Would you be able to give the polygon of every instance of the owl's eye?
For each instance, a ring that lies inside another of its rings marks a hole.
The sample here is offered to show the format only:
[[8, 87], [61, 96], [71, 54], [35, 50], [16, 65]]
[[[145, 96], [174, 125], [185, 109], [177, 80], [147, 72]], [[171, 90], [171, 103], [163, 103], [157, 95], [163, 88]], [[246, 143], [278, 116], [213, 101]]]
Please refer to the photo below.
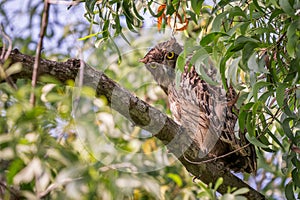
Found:
[[153, 64], [151, 64], [150, 67], [154, 69], [157, 68], [157, 65]]
[[166, 58], [171, 60], [172, 59], [173, 59], [175, 55], [174, 52], [168, 52], [166, 56]]

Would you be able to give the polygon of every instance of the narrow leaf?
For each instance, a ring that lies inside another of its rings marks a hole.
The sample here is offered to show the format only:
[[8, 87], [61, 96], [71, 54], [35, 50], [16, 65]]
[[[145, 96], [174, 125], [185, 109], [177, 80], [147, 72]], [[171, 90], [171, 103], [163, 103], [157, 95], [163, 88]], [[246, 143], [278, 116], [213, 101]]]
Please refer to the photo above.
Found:
[[287, 88], [287, 84], [283, 83], [279, 83], [278, 87], [276, 89], [276, 97], [277, 103], [280, 108], [283, 107], [284, 103], [285, 95], [285, 89]]
[[295, 196], [294, 195], [293, 186], [293, 182], [289, 182], [285, 187], [285, 195], [287, 198], [287, 200], [296, 200]]
[[272, 85], [270, 84], [272, 83], [261, 81], [257, 82], [253, 85], [253, 96], [255, 101], [257, 101], [258, 97], [258, 93], [260, 89], [264, 87]]
[[191, 6], [194, 11], [197, 15], [200, 15], [200, 10], [202, 6], [203, 0], [198, 1], [200, 0], [191, 0]]
[[246, 135], [247, 140], [251, 143], [258, 147], [264, 148], [268, 148], [268, 146], [262, 143], [255, 137], [253, 137], [249, 136], [248, 132]]
[[209, 34], [202, 38], [202, 41], [201, 39], [200, 44], [201, 46], [205, 46], [211, 43], [212, 41], [216, 40], [216, 38], [225, 36], [229, 36], [228, 35], [222, 32], [213, 32]]

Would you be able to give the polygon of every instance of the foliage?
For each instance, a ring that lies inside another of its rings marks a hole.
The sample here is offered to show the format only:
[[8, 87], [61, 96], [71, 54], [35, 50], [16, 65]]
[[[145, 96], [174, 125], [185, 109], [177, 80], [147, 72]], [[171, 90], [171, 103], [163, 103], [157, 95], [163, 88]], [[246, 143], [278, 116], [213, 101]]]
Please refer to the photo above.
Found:
[[[186, 52], [192, 52], [195, 60], [209, 57], [220, 72], [221, 81], [225, 87], [230, 84], [239, 92], [238, 106], [240, 110], [238, 124], [241, 129], [246, 128], [248, 132], [247, 139], [257, 147], [259, 169], [256, 176], [244, 176], [249, 183], [270, 198], [276, 199], [280, 198], [297, 199], [300, 195], [300, 163], [299, 159], [300, 147], [300, 80], [300, 4], [298, 0], [238, 1], [223, 0], [208, 4], [204, 1], [182, 1], [178, 0], [162, 2], [123, 0], [101, 1], [91, 0], [67, 9], [51, 4], [50, 18], [44, 46], [45, 56], [60, 59], [76, 55], [74, 37], [78, 46], [83, 46], [82, 51], [88, 52], [92, 51], [88, 61], [103, 70], [122, 85], [156, 106], [167, 112], [163, 94], [155, 86], [143, 84], [150, 81], [151, 77], [130, 60], [137, 60], [144, 54], [139, 50], [124, 56], [122, 49], [127, 43], [147, 46], [156, 34], [150, 35], [138, 41], [135, 37], [143, 32], [145, 26], [149, 24], [164, 31], [170, 28], [184, 37], [194, 38], [194, 42], [186, 42], [182, 58], [189, 56]], [[67, 86], [45, 83], [40, 83], [35, 92], [39, 100], [34, 108], [29, 105], [30, 83], [24, 80], [17, 81], [18, 90], [13, 90], [6, 84], [0, 84], [0, 107], [1, 111], [0, 126], [0, 181], [4, 180], [8, 185], [4, 198], [8, 199], [16, 191], [21, 191], [21, 195], [29, 199], [36, 199], [44, 197], [52, 199], [92, 199], [98, 197], [105, 199], [156, 199], [160, 198], [173, 199], [194, 199], [198, 198], [217, 199], [242, 199], [243, 189], [237, 190], [229, 187], [228, 194], [221, 196], [215, 192], [223, 179], [206, 186], [204, 183], [194, 184], [183, 167], [173, 163], [174, 159], [167, 154], [162, 144], [151, 138], [137, 138], [146, 134], [143, 130], [133, 128], [129, 122], [111, 110], [104, 99], [94, 99], [91, 91], [85, 87], [80, 93], [84, 97], [80, 103], [82, 115], [74, 115], [73, 82]], [[23, 53], [34, 54], [36, 46], [40, 16], [43, 11], [41, 2], [29, 1], [23, 4], [29, 9], [24, 13], [21, 7], [15, 7], [12, 2], [2, 1], [0, 6], [1, 20], [5, 32], [12, 37], [13, 47], [18, 47]], [[129, 173], [144, 167], [146, 162], [150, 167], [157, 164], [165, 167], [155, 171], [145, 171], [139, 174]], [[84, 5], [85, 11], [84, 18], [79, 14], [76, 21], [63, 21], [60, 17], [74, 13], [82, 13], [84, 9], [80, 5]], [[94, 128], [97, 123], [105, 137], [88, 135], [89, 131]], [[14, 24], [12, 19], [25, 17], [27, 24]], [[83, 112], [86, 104], [93, 106], [95, 113]], [[132, 153], [150, 154], [141, 160]], [[91, 42], [100, 48], [97, 52], [87, 44]], [[182, 69], [183, 59], [178, 65], [178, 70]], [[154, 153], [156, 149], [161, 149], [161, 155]], [[207, 78], [205, 71], [201, 70], [203, 78]], [[99, 60], [111, 61], [102, 65]], [[78, 131], [81, 127], [83, 131], [78, 137]], [[200, 71], [201, 62], [196, 68]], [[111, 142], [108, 146], [105, 139]]]

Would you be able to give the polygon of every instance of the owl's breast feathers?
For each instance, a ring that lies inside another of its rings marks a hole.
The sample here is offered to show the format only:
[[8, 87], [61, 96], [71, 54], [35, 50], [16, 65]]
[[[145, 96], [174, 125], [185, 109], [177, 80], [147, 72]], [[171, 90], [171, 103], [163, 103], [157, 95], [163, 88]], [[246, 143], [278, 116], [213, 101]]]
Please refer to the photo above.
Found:
[[194, 140], [201, 150], [203, 154], [203, 156], [208, 155], [208, 157], [216, 157], [235, 151], [235, 152], [219, 159], [229, 168], [237, 172], [246, 172], [250, 173], [256, 171], [256, 155], [254, 146], [247, 141], [243, 132], [235, 129], [237, 117], [234, 111], [238, 112], [237, 108], [234, 105], [237, 99], [237, 95], [233, 88], [230, 86], [227, 92], [220, 86], [214, 86], [210, 85], [200, 78], [193, 65], [190, 68], [188, 63], [187, 63], [181, 76], [180, 86], [178, 86], [174, 83], [169, 86], [168, 91], [168, 97], [171, 111], [175, 121], [187, 129], [189, 133], [191, 133]]
[[[175, 69], [177, 57], [183, 50], [182, 46], [177, 42], [174, 37], [169, 40], [158, 44], [147, 53], [144, 58], [140, 60], [151, 73], [156, 81], [168, 95], [171, 110], [175, 121], [179, 124], [186, 128], [197, 145], [200, 149], [199, 158], [202, 160], [221, 157], [218, 160], [222, 161], [227, 167], [235, 171], [244, 171], [250, 173], [256, 171], [256, 155], [254, 146], [246, 140], [244, 130], [236, 130], [237, 115], [238, 111], [235, 105], [238, 96], [231, 86], [226, 92], [221, 85], [217, 86], [210, 85], [199, 76], [194, 67], [187, 62], [183, 71], [179, 85], [175, 85]], [[206, 73], [211, 79], [216, 80], [217, 74], [212, 62], [208, 62], [207, 69], [203, 66]]]

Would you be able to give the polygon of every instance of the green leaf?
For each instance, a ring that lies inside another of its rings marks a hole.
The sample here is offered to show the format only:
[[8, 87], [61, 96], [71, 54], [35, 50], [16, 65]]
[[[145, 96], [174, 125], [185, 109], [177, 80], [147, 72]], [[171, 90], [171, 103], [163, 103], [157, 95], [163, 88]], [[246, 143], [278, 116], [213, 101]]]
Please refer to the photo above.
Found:
[[241, 188], [232, 193], [234, 195], [239, 195], [244, 194], [250, 191], [249, 190], [248, 188]]
[[[293, 165], [297, 168], [295, 169], [300, 169], [300, 162], [297, 157], [298, 156], [293, 156], [292, 160], [291, 160]], [[295, 182], [294, 181], [294, 183], [295, 183]]]
[[246, 128], [249, 135], [249, 136], [254, 137], [255, 137], [255, 117], [252, 112], [250, 112], [247, 114], [246, 123]]
[[236, 16], [240, 16], [246, 19], [247, 19], [247, 15], [245, 13], [240, 7], [236, 6], [232, 8], [229, 12], [229, 18], [232, 18]]
[[265, 13], [265, 12], [262, 8], [257, 1], [258, 0], [253, 0], [253, 3], [257, 9], [263, 13]]
[[201, 77], [203, 79], [209, 84], [212, 85], [216, 85], [220, 84], [211, 79], [212, 78], [207, 75], [204, 68], [213, 67], [215, 66], [211, 66], [213, 61], [211, 60], [210, 59], [208, 52], [203, 48], [199, 48], [193, 56], [190, 61], [190, 63], [194, 65], [197, 72]]
[[252, 89], [254, 100], [257, 101], [258, 97], [258, 93], [260, 89], [264, 87], [272, 85], [271, 84], [271, 83], [263, 81], [258, 81], [260, 82], [256, 82], [253, 86], [253, 91]]
[[90, 39], [88, 38], [94, 37], [102, 33], [103, 32], [96, 32], [98, 33], [94, 33], [80, 38], [77, 39], [81, 41], [83, 40]]
[[279, 83], [277, 88], [276, 89], [276, 98], [278, 106], [281, 108], [284, 106], [285, 94], [285, 89], [287, 88], [287, 84], [283, 83]]
[[242, 35], [245, 35], [247, 31], [249, 26], [251, 23], [252, 22], [242, 22], [241, 27], [240, 25], [240, 30]]
[[204, 36], [200, 42], [201, 47], [202, 46], [205, 46], [209, 44], [213, 41], [217, 39], [218, 37], [227, 36], [228, 36], [228, 35], [222, 32], [214, 32], [210, 33], [208, 35]]
[[285, 187], [285, 195], [287, 198], [287, 200], [296, 200], [295, 196], [294, 195], [293, 186], [293, 182], [289, 182]]
[[172, 14], [176, 12], [176, 11], [172, 3], [167, 5], [166, 15], [171, 15], [169, 16], [174, 15]]
[[284, 12], [280, 9], [275, 9], [272, 13], [269, 20], [269, 23], [274, 19], [279, 16], [279, 15], [283, 13]]
[[9, 184], [13, 184], [13, 180], [16, 174], [20, 171], [25, 167], [24, 163], [21, 159], [17, 158], [10, 164], [9, 169], [6, 176], [7, 178], [8, 185]]
[[177, 186], [181, 187], [183, 184], [181, 177], [177, 174], [172, 173], [168, 173], [167, 176], [167, 177], [171, 179], [175, 182]]
[[205, 67], [208, 65], [201, 63], [200, 65], [196, 65], [195, 67], [197, 72], [203, 80], [207, 82], [209, 84], [215, 86], [220, 84], [211, 79], [212, 78], [208, 76], [205, 71]]
[[228, 13], [228, 11], [225, 11], [221, 13], [214, 18], [212, 25], [212, 32], [220, 31], [220, 30], [222, 26], [223, 18], [225, 21], [225, 18]]
[[120, 23], [120, 16], [119, 15], [115, 15], [114, 18], [115, 23], [114, 27], [115, 31], [116, 29], [115, 36], [119, 35], [122, 31], [122, 27]]
[[287, 14], [291, 16], [294, 16], [295, 15], [295, 11], [290, 4], [291, 3], [287, 0], [279, 0], [279, 4], [283, 11]]
[[[294, 184], [298, 187], [300, 187], [300, 174], [297, 168], [296, 168], [294, 169], [293, 169], [292, 173], [292, 177]], [[298, 159], [296, 157], [293, 158]]]
[[286, 47], [287, 51], [290, 56], [290, 57], [295, 58], [296, 47], [299, 40], [299, 38], [298, 38], [296, 33], [297, 29], [297, 28], [299, 25], [299, 21], [295, 21], [295, 22], [290, 24], [287, 30], [287, 37], [288, 41]]
[[202, 61], [207, 58], [209, 57], [209, 55], [206, 50], [202, 47], [200, 47], [192, 57], [190, 61], [191, 64], [196, 64], [197, 61]]
[[283, 145], [282, 146], [282, 142], [280, 142], [276, 136], [268, 129], [267, 130], [268, 135], [272, 138], [275, 143], [280, 146], [283, 151], [285, 149]]
[[149, 1], [151, 2], [148, 2], [147, 7], [148, 5], [148, 10], [153, 17], [157, 17], [156, 18], [161, 16], [164, 12], [164, 10], [162, 10], [158, 13], [157, 14], [154, 12], [153, 11], [151, 8], [151, 3], [152, 5], [153, 1]]
[[251, 137], [247, 132], [246, 135], [245, 135], [248, 141], [258, 147], [265, 148], [270, 148], [268, 146], [264, 144], [255, 137]]
[[266, 91], [268, 92], [264, 92], [258, 99], [258, 101], [262, 102], [266, 102], [267, 99], [271, 96], [273, 96], [274, 92], [272, 91]]
[[186, 11], [187, 15], [189, 15], [192, 20], [197, 24], [198, 23], [197, 16], [195, 13], [189, 10]]
[[244, 111], [239, 113], [238, 121], [240, 130], [244, 130], [245, 128], [245, 124], [247, 116], [247, 112]]
[[202, 6], [202, 2], [203, 4], [204, 0], [191, 0], [191, 6], [194, 11], [197, 15], [200, 15], [200, 10]]
[[110, 22], [109, 24], [109, 20], [108, 20], [106, 21], [105, 21], [102, 31], [102, 35], [104, 39], [107, 39], [109, 35], [109, 30], [108, 30]]
[[254, 116], [256, 116], [256, 114], [261, 114], [263, 105], [264, 105], [262, 102], [258, 101], [254, 103], [252, 110]]
[[227, 89], [227, 83], [225, 71], [226, 71], [226, 63], [227, 61], [234, 53], [229, 50], [231, 49], [228, 49], [224, 57], [223, 56], [220, 62], [220, 67], [219, 65], [220, 73], [221, 77], [223, 86], [226, 91]]
[[244, 48], [245, 44], [249, 42], [258, 43], [259, 43], [259, 41], [255, 39], [243, 36], [240, 36], [235, 40], [234, 45], [235, 46], [230, 47], [230, 51], [235, 52], [236, 52]]
[[99, 0], [88, 0], [90, 1], [86, 1], [85, 5], [88, 12], [92, 14], [94, 14], [93, 11], [94, 13], [94, 9], [96, 2]]
[[291, 117], [284, 119], [284, 120], [281, 125], [282, 125], [282, 127], [286, 136], [292, 141], [296, 140], [295, 139], [295, 138], [291, 130], [290, 123], [291, 120], [292, 122], [293, 118], [289, 118]]
[[216, 182], [214, 188], [214, 189], [216, 192], [219, 187], [223, 182], [223, 178], [221, 177], [219, 177]]
[[253, 50], [259, 46], [257, 42], [248, 42], [244, 45], [242, 53], [242, 62], [245, 63], [246, 63], [254, 52], [256, 52]]
[[260, 41], [253, 38], [248, 37], [244, 36], [240, 36], [236, 39], [235, 44], [244, 44], [248, 42], [250, 42], [259, 43]]
[[133, 9], [134, 13], [137, 18], [138, 19], [142, 21], [143, 20], [145, 19], [139, 14], [138, 10], [137, 12], [136, 3], [135, 5], [134, 0], [132, 1]]
[[185, 58], [183, 54], [185, 53], [183, 51], [178, 57], [176, 63], [176, 69], [177, 69], [181, 72], [183, 72], [185, 64], [186, 64], [186, 62]]

